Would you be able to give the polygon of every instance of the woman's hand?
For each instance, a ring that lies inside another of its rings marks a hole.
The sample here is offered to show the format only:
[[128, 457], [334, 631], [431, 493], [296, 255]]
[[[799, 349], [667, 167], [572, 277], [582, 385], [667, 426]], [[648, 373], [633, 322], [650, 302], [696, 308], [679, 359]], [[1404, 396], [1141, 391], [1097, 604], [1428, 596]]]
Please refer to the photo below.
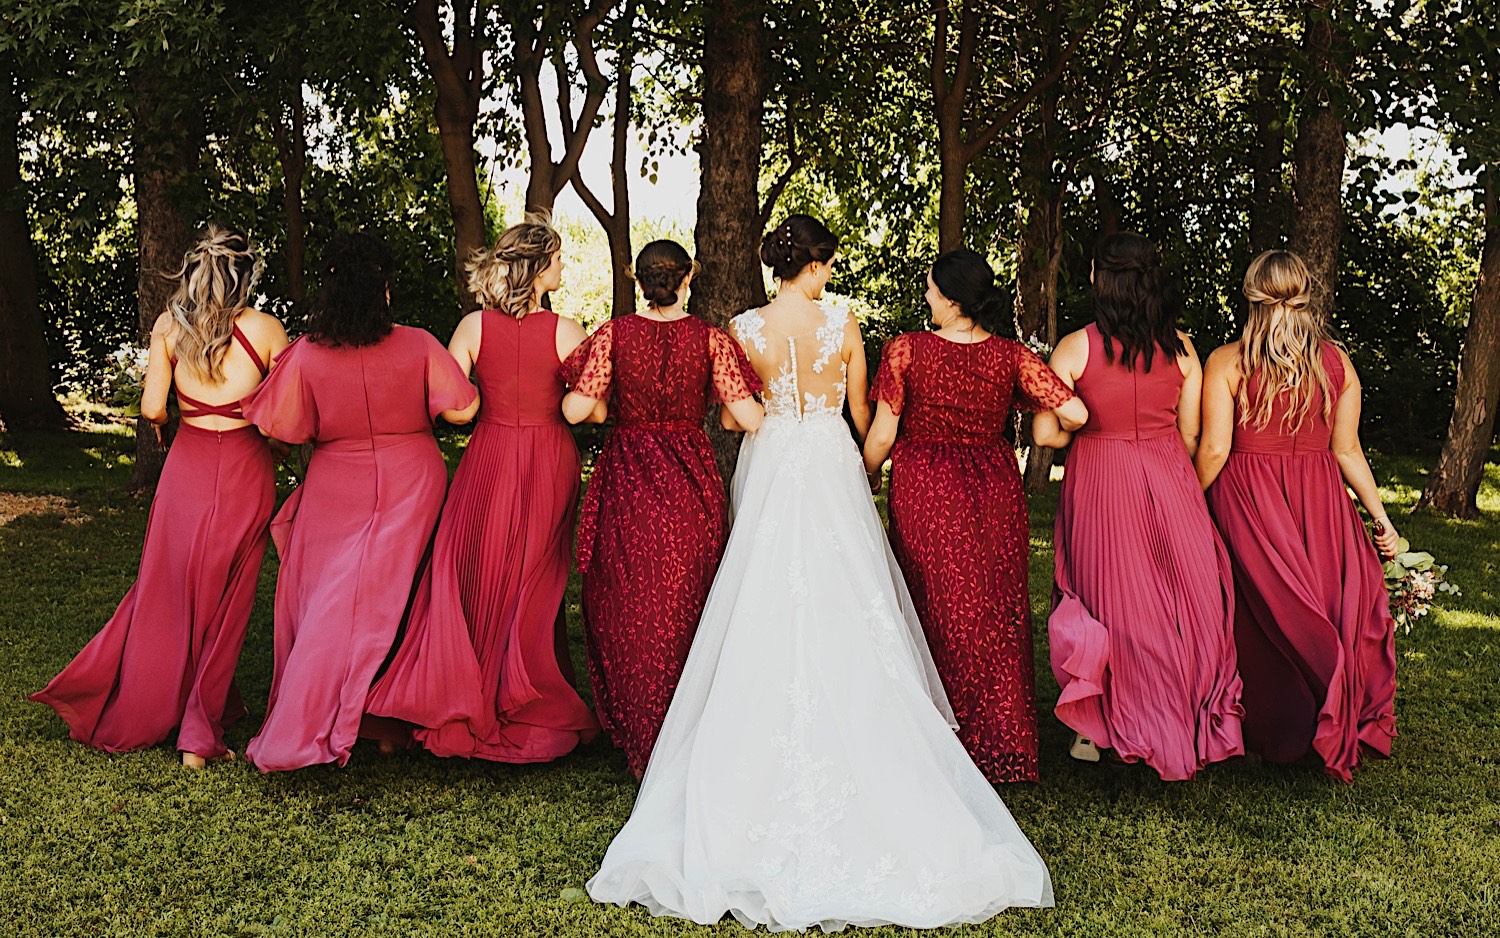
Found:
[[1385, 559], [1390, 560], [1396, 557], [1399, 547], [1399, 535], [1387, 516], [1386, 518], [1376, 518], [1373, 539], [1378, 550]]

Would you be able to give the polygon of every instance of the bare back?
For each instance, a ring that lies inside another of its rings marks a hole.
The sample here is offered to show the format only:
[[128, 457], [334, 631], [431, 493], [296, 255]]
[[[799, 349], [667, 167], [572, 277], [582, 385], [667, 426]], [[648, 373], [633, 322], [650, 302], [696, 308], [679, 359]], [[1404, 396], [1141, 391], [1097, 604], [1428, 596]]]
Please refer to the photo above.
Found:
[[764, 400], [767, 416], [790, 416], [799, 419], [819, 415], [842, 416], [848, 382], [846, 344], [846, 331], [850, 317], [846, 309], [811, 302], [806, 305], [772, 305], [743, 313], [731, 321], [731, 328], [765, 386]]

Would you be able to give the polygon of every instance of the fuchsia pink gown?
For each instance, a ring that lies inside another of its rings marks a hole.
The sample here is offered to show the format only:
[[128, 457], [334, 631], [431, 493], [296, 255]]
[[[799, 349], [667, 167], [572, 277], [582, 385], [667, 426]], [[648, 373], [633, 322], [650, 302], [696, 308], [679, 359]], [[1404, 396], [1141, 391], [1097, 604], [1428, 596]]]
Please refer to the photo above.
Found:
[[371, 691], [368, 712], [415, 723], [415, 738], [433, 753], [515, 763], [550, 761], [596, 736], [599, 725], [570, 682], [565, 638], [559, 613], [567, 582], [580, 469], [579, 455], [559, 406], [564, 393], [556, 350], [557, 314], [543, 309], [520, 319], [495, 311], [483, 312], [481, 347], [473, 369], [483, 401], [473, 436], [459, 464], [437, 530], [433, 558], [417, 591], [406, 635], [388, 670]]
[[[177, 728], [177, 749], [212, 759], [226, 753], [222, 729], [245, 712], [232, 683], [251, 612], [275, 498], [273, 461], [266, 441], [253, 425], [225, 431], [206, 430], [183, 422], [173, 439], [151, 507], [138, 577], [107, 624], [59, 675], [29, 699], [52, 706], [69, 725], [71, 738], [111, 753], [143, 748], [162, 742]], [[178, 394], [183, 416], [242, 417], [238, 404], [209, 405]], [[266, 367], [237, 326], [229, 354], [249, 354], [264, 373]]]
[[246, 754], [261, 771], [289, 770], [327, 762], [346, 764], [359, 731], [371, 682], [390, 651], [444, 498], [448, 474], [431, 429], [440, 412], [469, 406], [476, 392], [450, 354], [425, 330], [396, 325], [386, 339], [367, 347], [330, 347], [302, 338], [283, 351], [267, 380], [245, 402], [245, 415], [269, 435], [291, 443], [315, 442], [306, 477], [285, 503], [271, 526], [281, 561], [275, 608], [274, 673], [265, 721]]
[[1134, 370], [1121, 364], [1121, 345], [1115, 340], [1113, 362], [1106, 361], [1103, 335], [1090, 324], [1088, 365], [1074, 387], [1089, 409], [1089, 420], [1072, 441], [1055, 523], [1055, 604], [1048, 627], [1051, 664], [1062, 691], [1054, 713], [1069, 727], [1130, 762], [1145, 761], [1165, 780], [1187, 780], [1206, 764], [1243, 754], [1239, 679], [1234, 645], [1232, 576], [1228, 554], [1213, 525], [1192, 464], [1177, 428], [1177, 406], [1184, 378], [1174, 356], [1156, 348], [1150, 369], [1138, 358]]
[[[1236, 423], [1231, 453], [1208, 494], [1208, 503], [1232, 558], [1236, 589], [1235, 633], [1244, 688], [1244, 735], [1247, 748], [1274, 762], [1290, 762], [1314, 752], [1332, 776], [1348, 783], [1365, 747], [1387, 756], [1396, 733], [1394, 714], [1395, 677], [1394, 630], [1379, 557], [1348, 493], [1330, 447], [1331, 427], [1323, 412], [1322, 395], [1316, 391], [1306, 419], [1295, 433], [1284, 428], [1285, 398], [1278, 399], [1264, 431]], [[1335, 346], [1326, 342], [1321, 356], [1336, 401], [1345, 386], [1344, 366]], [[1263, 393], [1256, 376], [1249, 377], [1252, 403]]]

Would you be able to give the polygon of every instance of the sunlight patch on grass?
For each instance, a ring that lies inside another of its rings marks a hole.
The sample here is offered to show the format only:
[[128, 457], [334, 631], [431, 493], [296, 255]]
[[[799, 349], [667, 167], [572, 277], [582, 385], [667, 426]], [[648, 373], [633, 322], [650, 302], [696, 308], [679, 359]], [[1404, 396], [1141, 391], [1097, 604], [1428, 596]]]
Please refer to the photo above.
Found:
[[0, 466], [19, 469], [24, 467], [25, 463], [17, 452], [13, 450], [0, 450]]

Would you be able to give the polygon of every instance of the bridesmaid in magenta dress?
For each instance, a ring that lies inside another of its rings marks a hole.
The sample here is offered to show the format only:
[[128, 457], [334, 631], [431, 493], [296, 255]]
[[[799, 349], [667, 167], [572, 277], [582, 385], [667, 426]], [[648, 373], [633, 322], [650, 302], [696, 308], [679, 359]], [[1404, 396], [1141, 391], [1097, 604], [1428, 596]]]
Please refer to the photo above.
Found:
[[390, 252], [380, 240], [364, 234], [336, 234], [322, 256], [323, 283], [309, 318], [309, 332], [280, 355], [266, 381], [245, 402], [245, 415], [270, 436], [293, 443], [315, 443], [305, 478], [279, 511], [271, 527], [281, 561], [275, 608], [274, 672], [265, 721], [246, 754], [262, 772], [295, 769], [327, 762], [346, 764], [360, 728], [371, 683], [390, 650], [444, 497], [448, 475], [431, 429], [438, 415], [457, 424], [471, 419], [478, 406], [477, 393], [448, 352], [426, 331], [392, 324], [389, 292]]
[[469, 264], [471, 290], [488, 308], [467, 315], [448, 346], [462, 368], [476, 377], [483, 403], [474, 432], [459, 464], [437, 529], [433, 557], [418, 589], [405, 637], [391, 664], [371, 693], [368, 712], [415, 723], [414, 737], [432, 753], [514, 763], [542, 762], [559, 758], [598, 734], [599, 725], [572, 685], [560, 610], [567, 582], [579, 484], [580, 456], [559, 408], [565, 390], [558, 375], [559, 363], [586, 338], [580, 325], [541, 307], [542, 296], [559, 288], [562, 273], [561, 238], [542, 218], [532, 218], [503, 232], [493, 250], [479, 251]]
[[926, 296], [936, 331], [901, 335], [886, 344], [872, 393], [878, 407], [863, 452], [873, 488], [888, 454], [892, 463], [890, 496], [891, 544], [906, 579], [969, 754], [991, 783], [1037, 780], [1038, 753], [1028, 582], [1029, 527], [1022, 482], [1006, 431], [1010, 409], [1054, 410], [1070, 431], [1087, 421], [1087, 408], [1040, 358], [1016, 341], [1000, 336], [1010, 321], [1011, 299], [994, 286], [994, 274], [980, 254], [962, 249], [939, 256], [929, 274]]
[[[1203, 439], [1196, 459], [1198, 475], [1232, 560], [1236, 586], [1235, 633], [1244, 691], [1244, 737], [1247, 748], [1273, 762], [1291, 762], [1312, 754], [1331, 776], [1349, 783], [1365, 748], [1387, 757], [1395, 734], [1393, 624], [1377, 548], [1388, 557], [1395, 554], [1398, 536], [1385, 511], [1357, 434], [1362, 399], [1358, 378], [1346, 353], [1327, 338], [1325, 322], [1308, 307], [1312, 281], [1301, 258], [1287, 251], [1269, 251], [1254, 259], [1243, 282], [1250, 311], [1242, 338], [1213, 352], [1204, 370]], [[1374, 547], [1344, 485], [1351, 488], [1376, 524]]]
[[649, 306], [645, 311], [606, 322], [569, 357], [562, 370], [570, 389], [562, 411], [571, 422], [598, 421], [612, 413], [616, 423], [595, 465], [584, 500], [578, 536], [578, 563], [583, 581], [583, 607], [595, 704], [602, 725], [637, 777], [643, 773], [678, 680], [726, 542], [728, 527], [726, 494], [703, 423], [708, 403], [722, 402], [721, 419], [726, 427], [748, 430], [758, 427], [764, 412], [753, 396], [761, 386], [739, 345], [727, 333], [685, 313], [683, 305], [695, 265], [680, 244], [656, 240], [640, 251], [633, 271]]
[[175, 386], [182, 420], [167, 456], [152, 505], [137, 579], [108, 623], [49, 685], [29, 698], [53, 707], [69, 726], [73, 739], [115, 753], [157, 745], [175, 730], [183, 764], [192, 767], [233, 756], [222, 739], [225, 725], [245, 712], [232, 683], [251, 612], [275, 498], [273, 463], [266, 440], [242, 417], [237, 400], [262, 382], [269, 359], [287, 345], [280, 321], [248, 307], [262, 266], [244, 232], [212, 223], [183, 261], [175, 294], [153, 328], [140, 412], [158, 429], [167, 422], [167, 397]]
[[1047, 627], [1052, 667], [1061, 689], [1055, 715], [1079, 734], [1073, 757], [1097, 762], [1099, 746], [1111, 749], [1126, 762], [1145, 762], [1165, 780], [1188, 780], [1207, 764], [1243, 754], [1233, 626], [1233, 589], [1229, 558], [1210, 517], [1190, 459], [1199, 439], [1202, 372], [1190, 340], [1175, 328], [1175, 311], [1154, 244], [1137, 234], [1121, 233], [1104, 237], [1095, 251], [1093, 282], [1094, 323], [1060, 340], [1051, 365], [1088, 405], [1089, 422], [1073, 436], [1061, 430], [1054, 414], [1041, 412], [1032, 421], [1037, 444], [1061, 448], [1073, 439], [1055, 522], [1055, 605]]

